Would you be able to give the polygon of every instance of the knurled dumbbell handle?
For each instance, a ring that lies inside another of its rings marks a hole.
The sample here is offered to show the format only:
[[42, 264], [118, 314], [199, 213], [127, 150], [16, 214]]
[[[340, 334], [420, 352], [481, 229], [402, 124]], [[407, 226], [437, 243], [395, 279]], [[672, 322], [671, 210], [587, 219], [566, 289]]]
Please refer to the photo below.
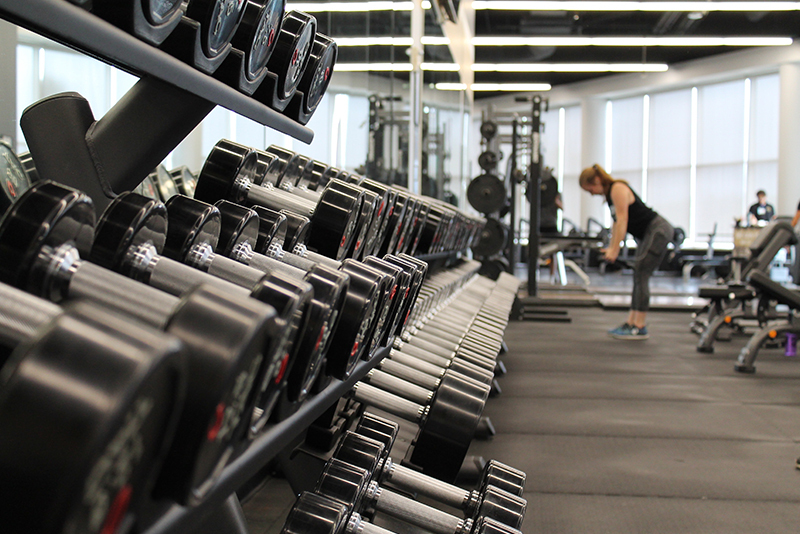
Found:
[[7, 285], [0, 284], [0, 340], [0, 344], [12, 347], [25, 340], [32, 338], [38, 328], [61, 314], [61, 308], [55, 304]]
[[392, 359], [387, 358], [381, 362], [381, 369], [393, 375], [406, 380], [423, 387], [431, 390], [437, 388], [441, 380], [429, 374], [410, 367]]
[[380, 370], [374, 369], [368, 373], [369, 383], [380, 388], [400, 396], [404, 398], [420, 404], [428, 404], [433, 397], [433, 392], [402, 379]]
[[181, 295], [190, 291], [200, 283], [216, 287], [236, 296], [249, 297], [250, 293], [249, 289], [235, 285], [230, 282], [180, 263], [160, 256], [151, 266], [148, 284], [172, 295]]
[[424, 417], [427, 411], [425, 407], [419, 404], [402, 398], [365, 383], [359, 382], [352, 389], [354, 399], [359, 402], [382, 409], [387, 412], [412, 422], [419, 423]]
[[317, 253], [308, 250], [304, 244], [298, 244], [293, 248], [292, 253], [321, 264], [333, 269], [339, 269], [341, 266], [341, 262]]
[[310, 217], [314, 214], [316, 207], [315, 203], [306, 199], [291, 194], [276, 188], [259, 186], [251, 186], [247, 193], [247, 199], [251, 204], [280, 209], [286, 209], [303, 216]]
[[408, 468], [388, 461], [382, 474], [385, 481], [394, 483], [403, 489], [415, 491], [436, 501], [458, 509], [463, 509], [470, 500], [471, 492]]
[[74, 271], [69, 282], [69, 292], [70, 298], [86, 298], [114, 309], [120, 309], [125, 313], [159, 329], [164, 329], [172, 312], [176, 307], [179, 301], [178, 297], [172, 295], [125, 277], [113, 271], [82, 261]]
[[471, 529], [471, 520], [460, 518], [380, 487], [373, 481], [368, 488], [366, 497], [374, 509], [436, 534], [467, 534]]

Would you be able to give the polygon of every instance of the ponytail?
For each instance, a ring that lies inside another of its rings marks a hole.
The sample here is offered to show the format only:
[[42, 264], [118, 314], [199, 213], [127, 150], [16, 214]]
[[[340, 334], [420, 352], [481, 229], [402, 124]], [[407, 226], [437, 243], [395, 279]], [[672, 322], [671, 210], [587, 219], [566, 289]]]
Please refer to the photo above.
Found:
[[624, 180], [620, 180], [614, 179], [600, 164], [594, 164], [594, 165], [583, 170], [579, 177], [579, 185], [583, 188], [590, 184], [599, 183], [603, 186], [603, 190], [607, 193], [613, 183], [620, 181], [624, 183]]

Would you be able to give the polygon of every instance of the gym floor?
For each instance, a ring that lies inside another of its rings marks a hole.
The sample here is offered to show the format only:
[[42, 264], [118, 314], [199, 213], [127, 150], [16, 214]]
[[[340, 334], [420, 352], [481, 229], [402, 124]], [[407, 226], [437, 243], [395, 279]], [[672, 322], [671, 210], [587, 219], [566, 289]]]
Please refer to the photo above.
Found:
[[[625, 320], [626, 312], [568, 307], [571, 323], [511, 322], [506, 331], [507, 352], [502, 358], [509, 373], [500, 379], [503, 394], [490, 400], [485, 410], [498, 432], [491, 441], [474, 441], [470, 453], [505, 462], [527, 472], [525, 533], [699, 533], [708, 534], [797, 533], [800, 529], [800, 473], [794, 464], [800, 454], [800, 362], [784, 357], [779, 349], [762, 350], [756, 362], [756, 375], [741, 375], [732, 366], [745, 338], [717, 344], [714, 355], [695, 352], [696, 336], [689, 331], [690, 312], [652, 312], [649, 316], [649, 341], [617, 341], [605, 333]], [[274, 480], [245, 505], [251, 534], [276, 534], [293, 499], [286, 485]], [[673, 286], [677, 280], [654, 280], [655, 288]], [[626, 288], [623, 276], [610, 284]]]

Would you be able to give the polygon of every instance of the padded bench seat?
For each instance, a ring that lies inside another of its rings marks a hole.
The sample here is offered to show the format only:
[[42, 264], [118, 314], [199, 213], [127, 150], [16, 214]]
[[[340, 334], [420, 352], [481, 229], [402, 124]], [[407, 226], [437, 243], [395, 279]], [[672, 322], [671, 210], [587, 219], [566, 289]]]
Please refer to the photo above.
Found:
[[760, 271], [755, 271], [749, 275], [749, 283], [757, 289], [770, 298], [788, 306], [793, 309], [800, 309], [800, 292], [792, 290], [776, 282]]
[[698, 296], [701, 298], [705, 298], [713, 300], [723, 300], [731, 298], [732, 294], [732, 300], [751, 299], [755, 297], [755, 293], [753, 289], [745, 286], [707, 286], [698, 288]]

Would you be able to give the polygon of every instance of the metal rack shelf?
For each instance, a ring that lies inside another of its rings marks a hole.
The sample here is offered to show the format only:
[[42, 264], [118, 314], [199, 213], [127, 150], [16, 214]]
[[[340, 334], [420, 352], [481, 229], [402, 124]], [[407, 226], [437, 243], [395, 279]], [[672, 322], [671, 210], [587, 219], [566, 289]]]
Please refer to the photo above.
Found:
[[140, 77], [152, 76], [230, 110], [309, 144], [313, 138], [312, 131], [250, 97], [158, 49], [144, 42], [65, 0], [0, 0], [0, 17], [91, 56], [118, 67]]

